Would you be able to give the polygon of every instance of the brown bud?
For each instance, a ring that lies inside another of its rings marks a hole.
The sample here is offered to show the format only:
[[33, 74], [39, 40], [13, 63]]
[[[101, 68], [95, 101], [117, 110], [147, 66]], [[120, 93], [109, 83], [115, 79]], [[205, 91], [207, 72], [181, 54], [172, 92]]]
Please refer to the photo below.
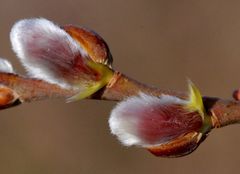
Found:
[[7, 107], [9, 107], [9, 105], [12, 105], [18, 98], [18, 94], [17, 96], [16, 92], [9, 88], [4, 86], [0, 86], [0, 109]]
[[234, 91], [233, 94], [233, 98], [238, 101], [240, 100], [240, 89], [238, 89]]
[[201, 142], [205, 139], [206, 135], [205, 134], [203, 138], [201, 133], [193, 132], [191, 132], [187, 134], [165, 144], [164, 144], [157, 146], [148, 148], [149, 151], [153, 154], [157, 156], [166, 157], [180, 157], [191, 153], [199, 146]]
[[90, 57], [94, 62], [101, 63], [107, 65], [111, 67], [112, 63], [112, 56], [110, 52], [109, 48], [105, 41], [104, 41], [102, 37], [101, 37], [96, 33], [87, 29], [82, 27], [78, 27], [71, 25], [66, 25], [62, 27], [74, 40], [75, 40], [84, 48]]

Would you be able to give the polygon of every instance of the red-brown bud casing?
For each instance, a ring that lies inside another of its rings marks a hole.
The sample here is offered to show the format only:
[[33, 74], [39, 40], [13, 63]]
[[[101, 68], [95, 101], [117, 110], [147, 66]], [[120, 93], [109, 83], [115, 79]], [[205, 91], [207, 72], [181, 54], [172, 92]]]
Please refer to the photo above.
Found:
[[93, 31], [90, 30], [82, 27], [79, 27], [71, 25], [66, 25], [62, 27], [74, 40], [75, 40], [87, 51], [90, 57], [93, 61], [98, 63], [105, 64], [111, 67], [113, 59], [108, 46], [106, 42], [103, 39], [103, 38]]

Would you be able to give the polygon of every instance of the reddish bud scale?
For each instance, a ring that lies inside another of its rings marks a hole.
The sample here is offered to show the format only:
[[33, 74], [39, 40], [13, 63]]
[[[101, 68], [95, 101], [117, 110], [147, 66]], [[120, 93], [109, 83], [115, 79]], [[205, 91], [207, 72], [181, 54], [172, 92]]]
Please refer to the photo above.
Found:
[[240, 100], [240, 89], [238, 89], [234, 91], [233, 94], [233, 98], [238, 101]]
[[[168, 143], [153, 147], [148, 148], [149, 151], [156, 156], [167, 157], [178, 157], [183, 156], [189, 154], [195, 150], [199, 145], [200, 144], [198, 135], [196, 132], [192, 132], [180, 137], [179, 137], [172, 141]], [[205, 139], [202, 136], [201, 141]]]
[[67, 25], [62, 27], [67, 33], [83, 47], [88, 53], [90, 57], [94, 62], [101, 63], [105, 63], [109, 65], [111, 65], [112, 61], [112, 57], [109, 49], [108, 46], [104, 40], [97, 34], [96, 33], [85, 28], [82, 28], [71, 25]]
[[0, 108], [5, 107], [8, 105], [13, 103], [18, 98], [17, 95], [13, 90], [9, 88], [4, 86], [0, 86]]

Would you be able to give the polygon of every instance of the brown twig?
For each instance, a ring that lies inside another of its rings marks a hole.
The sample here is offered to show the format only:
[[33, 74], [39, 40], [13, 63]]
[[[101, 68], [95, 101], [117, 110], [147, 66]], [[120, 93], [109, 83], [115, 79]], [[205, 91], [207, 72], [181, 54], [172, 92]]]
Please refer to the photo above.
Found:
[[76, 93], [74, 90], [61, 88], [60, 86], [53, 84], [40, 80], [26, 77], [15, 74], [9, 73], [0, 72], [0, 84], [5, 87], [12, 89], [18, 96], [17, 100], [18, 99], [20, 103], [26, 102], [30, 102], [38, 100], [41, 100], [49, 98], [66, 98], [71, 96], [75, 94]]
[[[25, 77], [14, 74], [6, 73], [0, 73], [0, 84], [1, 84], [13, 90], [19, 96], [16, 100], [1, 106], [0, 109], [4, 109], [13, 106], [17, 105], [24, 102], [29, 102], [37, 100], [41, 100], [51, 98], [67, 98], [77, 93], [72, 89], [66, 89], [62, 88], [57, 85], [48, 83], [44, 81]], [[186, 93], [179, 92], [159, 89], [154, 87], [148, 86], [126, 76], [116, 71], [113, 77], [109, 84], [96, 93], [89, 97], [89, 99], [93, 99], [115, 101], [120, 101], [130, 96], [136, 95], [141, 92], [149, 94], [156, 96], [163, 94], [167, 94], [176, 96], [181, 98], [185, 98], [187, 97]], [[225, 100], [217, 98], [211, 97], [203, 97], [205, 108], [207, 112], [212, 118], [212, 127], [220, 127], [225, 126], [231, 124], [240, 122], [240, 102], [232, 100]]]
[[[120, 101], [129, 96], [136, 95], [140, 92], [142, 92], [156, 96], [163, 94], [167, 94], [176, 96], [182, 98], [188, 97], [186, 93], [166, 90], [164, 90], [157, 88], [148, 86], [130, 78], [120, 73], [116, 73], [112, 80], [110, 84], [93, 96], [91, 97], [95, 99], [113, 100]], [[207, 113], [211, 116], [212, 120], [213, 127], [222, 127], [227, 125], [236, 123], [240, 122], [240, 102], [233, 100], [226, 100], [218, 98], [212, 97], [203, 97], [204, 105]]]

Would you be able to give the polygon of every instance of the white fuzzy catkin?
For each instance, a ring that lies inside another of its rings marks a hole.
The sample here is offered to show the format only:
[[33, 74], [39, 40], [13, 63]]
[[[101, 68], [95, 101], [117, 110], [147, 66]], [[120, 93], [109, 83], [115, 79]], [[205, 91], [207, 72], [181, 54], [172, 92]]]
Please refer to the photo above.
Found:
[[[57, 84], [63, 87], [69, 87], [69, 84], [61, 77], [56, 73], [54, 68], [51, 67], [51, 59], [55, 59], [55, 64], [56, 62], [64, 66], [65, 66], [74, 59], [77, 54], [81, 54], [84, 58], [87, 54], [77, 42], [73, 40], [71, 36], [58, 26], [46, 19], [42, 18], [36, 18], [34, 19], [27, 19], [18, 21], [13, 27], [10, 34], [10, 38], [12, 45], [13, 49], [28, 72], [31, 77], [42, 79], [51, 83]], [[67, 61], [61, 62], [62, 59]], [[66, 57], [70, 59], [68, 61]], [[44, 52], [40, 51], [44, 50]], [[36, 51], [41, 50], [38, 52]]]
[[8, 60], [1, 58], [0, 59], [0, 72], [13, 73], [14, 73], [14, 72], [13, 68], [11, 64]]
[[[127, 146], [136, 145], [145, 147], [151, 145], [146, 142], [138, 135], [137, 130], [138, 122], [141, 118], [140, 113], [142, 108], [148, 108], [149, 110], [154, 107], [153, 106], [157, 105], [158, 106], [162, 106], [170, 104], [186, 104], [186, 101], [173, 96], [166, 95], [162, 95], [158, 97], [153, 96], [142, 93], [141, 93], [137, 96], [130, 97], [123, 101], [118, 104], [117, 105], [112, 111], [109, 120], [109, 124], [111, 131], [111, 133], [117, 136], [121, 143]], [[125, 115], [126, 113], [129, 114], [133, 114], [131, 115]], [[131, 110], [131, 112], [125, 112], [128, 111]]]

